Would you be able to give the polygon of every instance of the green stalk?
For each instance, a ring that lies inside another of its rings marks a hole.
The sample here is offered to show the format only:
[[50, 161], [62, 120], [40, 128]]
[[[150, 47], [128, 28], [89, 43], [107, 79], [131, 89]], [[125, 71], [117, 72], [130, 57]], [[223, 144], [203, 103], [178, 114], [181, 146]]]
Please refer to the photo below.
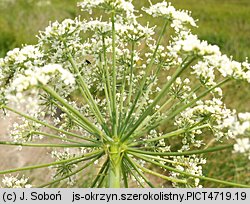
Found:
[[72, 176], [80, 172], [92, 164], [98, 159], [102, 156], [103, 153], [99, 153], [101, 154], [95, 155], [85, 159], [86, 160], [88, 160], [94, 158], [94, 159], [86, 164], [75, 171], [74, 171], [71, 173], [63, 177], [50, 182], [45, 184], [43, 184], [37, 187], [38, 188], [43, 188], [47, 186], [49, 186], [53, 184], [57, 183], [70, 177], [71, 176]]
[[103, 174], [105, 171], [105, 170], [109, 165], [109, 159], [106, 159], [106, 160], [103, 164], [101, 168], [97, 174], [97, 175], [92, 184], [91, 183], [91, 188], [94, 188], [98, 181], [103, 175]]
[[196, 58], [193, 58], [186, 63], [187, 64], [182, 64], [176, 71], [171, 78], [166, 84], [161, 91], [155, 98], [154, 100], [144, 112], [140, 118], [137, 121], [132, 128], [122, 139], [122, 141], [125, 141], [129, 136], [133, 134], [133, 133], [144, 119], [152, 112], [152, 110], [158, 102], [159, 102], [169, 89], [176, 79], [195, 59]]
[[179, 183], [184, 183], [184, 184], [188, 182], [185, 180], [177, 179], [163, 175], [154, 171], [148, 169], [140, 165], [136, 162], [134, 160], [134, 164], [143, 171], [150, 174], [158, 177], [168, 181]]
[[130, 173], [136, 180], [142, 188], [146, 188], [145, 187], [138, 176], [139, 175], [136, 175], [132, 168], [129, 166], [131, 166], [129, 162], [126, 160], [125, 161], [129, 164], [126, 164], [127, 168]]
[[104, 118], [103, 118], [101, 113], [98, 107], [91, 94], [87, 85], [83, 79], [83, 78], [80, 73], [80, 72], [75, 63], [71, 54], [69, 52], [68, 57], [70, 62], [75, 72], [76, 73], [79, 80], [80, 85], [83, 87], [84, 91], [81, 88], [80, 90], [84, 98], [90, 107], [90, 108], [95, 116], [97, 120], [101, 125], [104, 130], [105, 130], [106, 134], [110, 133], [109, 132], [108, 127], [106, 125]]
[[[188, 129], [186, 128], [179, 129], [165, 134], [159, 137], [155, 137], [155, 138], [148, 139], [144, 141], [131, 143], [129, 146], [136, 146], [141, 144], [148, 143], [161, 140], [162, 139], [167, 139], [171, 137], [178, 136], [181, 134], [192, 131], [197, 130], [204, 128], [209, 127], [209, 124], [203, 124], [205, 125], [197, 126], [196, 126], [193, 128]], [[135, 138], [137, 137], [133, 137], [133, 141]]]
[[129, 187], [128, 184], [128, 176], [126, 172], [127, 169], [125, 164], [123, 160], [122, 165], [122, 173], [124, 184], [124, 188], [128, 188]]
[[93, 152], [83, 155], [65, 160], [58, 161], [49, 163], [41, 164], [40, 165], [28, 166], [20, 168], [11, 169], [2, 171], [0, 171], [0, 175], [2, 174], [6, 174], [22, 171], [31, 170], [36, 169], [43, 168], [51, 166], [53, 166], [66, 163], [76, 160], [81, 159], [81, 158], [90, 156], [99, 152], [101, 151], [96, 151], [94, 152]]
[[[124, 124], [128, 124], [128, 123], [137, 104], [137, 103], [143, 92], [143, 91], [146, 81], [148, 75], [152, 69], [158, 49], [160, 45], [162, 39], [166, 31], [168, 23], [168, 21], [166, 21], [164, 25], [160, 35], [157, 41], [155, 50], [154, 51], [150, 62], [146, 68], [145, 75], [143, 77], [142, 82], [140, 86], [136, 96], [128, 114], [126, 115]], [[129, 104], [128, 105], [129, 107]]]
[[[228, 78], [220, 82], [214, 86], [209, 89], [205, 91], [201, 94], [195, 99], [192, 100], [192, 101], [185, 105], [181, 104], [180, 108], [179, 108], [173, 112], [168, 116], [166, 118], [162, 119], [149, 128], [148, 128], [143, 132], [139, 134], [142, 134], [147, 133], [148, 131], [157, 127], [163, 123], [165, 123], [171, 119], [172, 119], [181, 112], [187, 108], [191, 106], [196, 102], [206, 96], [213, 90], [216, 88], [221, 86], [227, 82], [230, 81], [230, 78]], [[168, 113], [172, 111], [173, 110], [172, 108], [167, 111]], [[197, 90], [201, 87], [197, 87], [196, 90]]]
[[[107, 97], [109, 100], [107, 101], [110, 101], [110, 104], [113, 108], [113, 101], [111, 88], [110, 81], [111, 83], [110, 79], [108, 67], [107, 62], [106, 47], [105, 42], [105, 38], [106, 37], [102, 36], [103, 50], [104, 65], [105, 75], [106, 76], [105, 80], [107, 85], [106, 84], [107, 90]], [[112, 114], [110, 114], [111, 119], [112, 118]], [[110, 112], [111, 113], [112, 113], [111, 109]]]
[[[162, 66], [162, 63], [158, 65], [156, 72], [154, 75], [154, 77], [145, 88], [145, 90], [147, 90], [143, 98], [144, 100], [140, 102], [140, 103], [134, 114], [135, 115], [131, 121], [127, 126], [125, 124], [124, 129], [124, 130], [126, 129], [130, 129], [132, 126], [136, 117], [140, 114], [141, 110], [145, 105], [146, 100], [148, 97], [150, 93], [150, 92], [152, 89], [153, 84]], [[154, 117], [154, 116], [155, 115], [161, 110], [156, 111], [153, 116], [150, 116], [149, 120]], [[169, 103], [171, 101], [170, 99]], [[165, 105], [167, 105], [166, 103]]]
[[208, 89], [198, 96], [198, 97], [187, 104], [185, 105], [183, 105], [175, 111], [170, 115], [168, 116], [166, 120], [163, 121], [165, 121], [173, 118], [181, 112], [187, 108], [193, 105], [193, 104], [201, 99], [211, 92], [213, 90], [216, 88], [221, 86], [230, 80], [229, 78], [226, 79], [220, 82], [214, 86]]
[[[164, 121], [164, 118], [160, 117], [162, 118], [158, 118], [154, 123], [154, 125], [148, 126], [142, 131], [138, 132], [135, 136], [135, 137], [139, 137], [138, 136], [146, 134], [151, 130], [155, 128], [161, 124], [161, 121]], [[167, 114], [172, 112], [172, 110], [174, 110], [180, 103], [181, 105], [181, 101], [179, 101], [179, 102], [175, 104], [164, 113], [164, 115], [168, 115]], [[192, 91], [188, 94], [187, 99], [191, 97], [193, 93], [197, 92], [200, 89], [201, 85], [198, 86]], [[161, 106], [163, 109], [164, 104], [163, 106]], [[152, 117], [150, 118], [153, 118], [153, 114]]]
[[156, 165], [163, 168], [167, 169], [167, 170], [179, 173], [189, 177], [200, 178], [198, 179], [210, 181], [221, 184], [230, 186], [246, 188], [250, 188], [250, 186], [248, 185], [240, 184], [232, 182], [225, 181], [213, 178], [202, 176], [195, 175], [188, 173], [184, 171], [181, 171], [176, 169], [162, 164], [154, 161], [150, 159], [144, 158], [146, 157], [140, 156], [140, 157], [137, 155], [138, 158], [143, 159], [143, 160]]
[[[136, 42], [132, 41], [131, 52], [130, 70], [130, 77], [129, 92], [128, 97], [126, 101], [127, 107], [126, 106], [125, 117], [127, 114], [128, 110], [132, 95], [132, 89], [133, 85], [132, 87], [133, 79], [133, 69], [134, 55], [135, 47], [135, 43]], [[124, 125], [126, 125], [125, 123]]]
[[160, 156], [153, 156], [144, 154], [144, 155], [142, 156], [147, 157], [151, 159], [161, 161], [172, 164], [176, 165], [187, 166], [189, 165], [184, 163], [179, 162], [175, 162], [175, 161], [159, 157]]
[[71, 132], [68, 132], [62, 129], [57, 128], [54, 126], [41, 121], [35, 118], [29, 116], [23, 113], [11, 108], [7, 106], [3, 106], [3, 108], [4, 108], [23, 117], [26, 119], [30, 120], [49, 128], [58, 132], [60, 132], [67, 135], [77, 138], [96, 143], [98, 141], [90, 139]]
[[131, 159], [126, 155], [125, 156], [126, 159], [135, 170], [144, 180], [151, 188], [154, 188], [154, 186], [148, 179], [138, 168], [134, 161]]
[[[111, 103], [108, 91], [107, 86], [108, 85], [104, 84], [104, 88], [105, 96], [107, 101], [108, 111], [108, 112], [111, 119], [112, 115]], [[106, 76], [103, 76], [103, 80], [105, 77]]]
[[55, 101], [53, 99], [53, 103], [68, 115], [68, 117], [72, 119], [74, 122], [75, 123], [80, 127], [87, 131], [89, 134], [93, 134], [91, 129], [87, 126], [81, 121], [80, 120], [80, 119], [73, 116], [72, 113], [71, 113], [65, 108]]
[[126, 125], [125, 123], [124, 127], [123, 134], [125, 130], [130, 128], [130, 126], [131, 128], [133, 124], [136, 117], [139, 115], [142, 108], [145, 107], [145, 104], [148, 97], [152, 88], [152, 85], [154, 84], [152, 84], [148, 86], [145, 93], [143, 98], [140, 102], [137, 109], [133, 109], [136, 111], [133, 113], [134, 117], [130, 119], [132, 120]]
[[75, 115], [81, 119], [93, 132], [94, 135], [97, 135], [108, 141], [112, 141], [111, 138], [110, 138], [104, 134], [93, 124], [77, 110], [75, 109], [65, 101], [62, 97], [57, 94], [54, 90], [47, 86], [42, 86], [42, 87], [44, 90], [45, 91], [57, 100], [64, 106], [69, 110]]
[[42, 86], [42, 87], [44, 90], [46, 92], [58, 101], [66, 108], [70, 111], [85, 123], [95, 134], [99, 134], [100, 132], [100, 130], [99, 130], [86, 118], [77, 110], [70, 105], [59, 95], [51, 88], [47, 86]]
[[230, 148], [234, 147], [233, 146], [233, 144], [227, 144], [229, 145], [224, 145], [211, 148], [200, 150], [196, 150], [184, 152], [155, 152], [139, 150], [134, 148], [127, 148], [127, 151], [131, 153], [135, 152], [136, 153], [148, 155], [165, 156], [182, 156], [191, 155], [207, 153], [212, 152], [218, 151]]
[[97, 188], [105, 187], [107, 186], [103, 185], [103, 183], [107, 175], [108, 175], [109, 167], [110, 164], [108, 164], [108, 165], [104, 171], [102, 176], [101, 177], [98, 185]]
[[[120, 128], [126, 126], [126, 124], [124, 124], [122, 125], [123, 120], [122, 122], [123, 117], [125, 117], [126, 117], [131, 99], [132, 93], [132, 88], [133, 74], [134, 56], [135, 47], [135, 43], [136, 42], [132, 41], [131, 50], [130, 68], [130, 70], [128, 68], [125, 72], [124, 70], [123, 77], [121, 93], [120, 108], [119, 123], [118, 132], [120, 137], [122, 134], [120, 130], [122, 129]], [[124, 116], [123, 111], [124, 103], [123, 99], [126, 83], [126, 76], [129, 74], [130, 76], [129, 91], [129, 92], [128, 96], [126, 100], [126, 104], [127, 104], [125, 112], [125, 116]], [[130, 72], [130, 74], [128, 72], [127, 70], [129, 70]]]
[[51, 134], [44, 132], [34, 131], [30, 134], [37, 135], [41, 135], [52, 138], [61, 140], [62, 141], [66, 141], [74, 143], [82, 144], [81, 142], [66, 138], [58, 136], [58, 135]]
[[[147, 128], [146, 129], [145, 131], [145, 127], [149, 127], [148, 126], [148, 125], [140, 128], [141, 125], [143, 124], [147, 124], [148, 122], [153, 120], [155, 116], [156, 118], [157, 114], [161, 114], [160, 113], [173, 99], [172, 97], [169, 99], [156, 111], [155, 112], [153, 115], [145, 117], [147, 118], [145, 119], [144, 120], [134, 133], [133, 136], [134, 134], [133, 138], [136, 138], [142, 135], [143, 135], [148, 132]], [[127, 127], [129, 128], [132, 126]]]
[[94, 144], [81, 143], [79, 144], [38, 144], [26, 143], [12, 142], [4, 141], [0, 141], [0, 145], [18, 146], [31, 147], [57, 147], [61, 148], [60, 147], [64, 148], [73, 147], [97, 147], [100, 145]]
[[[124, 70], [123, 75], [122, 83], [120, 93], [119, 107], [118, 107], [119, 109], [118, 124], [117, 132], [120, 138], [121, 133], [120, 135], [120, 130], [122, 126], [123, 114], [124, 100], [123, 101], [125, 89], [126, 77], [125, 79], [126, 74], [126, 70], [125, 72]], [[124, 112], [125, 114], [126, 112], [126, 111]]]
[[114, 12], [113, 10], [111, 19], [112, 23], [112, 58], [112, 77], [113, 81], [112, 84], [113, 88], [112, 92], [113, 104], [112, 103], [113, 107], [111, 108], [113, 108], [112, 113], [113, 111], [113, 137], [116, 137], [117, 135], [118, 116], [117, 114], [116, 97], [116, 79], [117, 75], [116, 70], [116, 39], [115, 22], [115, 10]]
[[[110, 88], [109, 76], [108, 77], [105, 75], [109, 75], [107, 68], [106, 67], [106, 59], [105, 59], [104, 60], [104, 65], [103, 63], [102, 56], [103, 55], [99, 54], [99, 58], [100, 64], [99, 62], [99, 67], [106, 71], [100, 71], [102, 74], [102, 81], [103, 81], [105, 97], [107, 102], [107, 106], [108, 112], [110, 117], [112, 117], [111, 101]], [[103, 46], [103, 50], [105, 48], [104, 44]], [[102, 37], [104, 41], [104, 36], [102, 36]], [[106, 57], [106, 53], [104, 57], [105, 58], [107, 58]], [[108, 87], [109, 85], [109, 89], [108, 91]]]

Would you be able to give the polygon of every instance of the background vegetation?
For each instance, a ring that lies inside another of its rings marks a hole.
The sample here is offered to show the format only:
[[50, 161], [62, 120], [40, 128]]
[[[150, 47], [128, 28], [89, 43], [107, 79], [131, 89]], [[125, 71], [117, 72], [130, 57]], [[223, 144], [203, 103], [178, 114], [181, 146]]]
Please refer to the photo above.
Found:
[[[185, 9], [191, 10], [194, 17], [200, 20], [198, 23], [199, 27], [195, 31], [201, 39], [207, 40], [210, 43], [219, 45], [224, 53], [231, 55], [237, 60], [243, 60], [250, 55], [250, 0], [170, 0], [175, 7]], [[77, 0], [0, 0], [0, 57], [4, 56], [8, 50], [19, 47], [23, 44], [32, 44], [36, 43], [36, 36], [39, 30], [43, 30], [48, 25], [49, 21], [61, 20], [65, 18], [73, 18], [81, 14], [80, 10], [76, 6]], [[208, 164], [204, 166], [204, 173], [212, 177], [244, 183], [250, 183], [250, 165], [248, 160], [239, 156], [232, 156], [231, 151], [224, 151], [208, 155]], [[231, 108], [235, 108], [240, 111], [250, 111], [250, 85], [246, 83], [237, 82], [227, 86], [225, 90], [225, 102]], [[136, 7], [147, 6], [148, 0], [134, 0]], [[150, 18], [143, 18], [142, 21], [149, 21], [151, 25], [158, 24], [157, 20], [153, 20]], [[206, 184], [206, 186], [215, 187], [214, 184]], [[158, 1], [152, 0], [153, 4]]]

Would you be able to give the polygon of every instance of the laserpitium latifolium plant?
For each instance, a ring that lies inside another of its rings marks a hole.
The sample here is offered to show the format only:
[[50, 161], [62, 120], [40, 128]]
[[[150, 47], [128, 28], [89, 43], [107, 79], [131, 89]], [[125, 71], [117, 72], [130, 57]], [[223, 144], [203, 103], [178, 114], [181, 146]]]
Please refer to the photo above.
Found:
[[[38, 44], [24, 46], [8, 52], [5, 58], [0, 59], [1, 108], [3, 118], [16, 113], [19, 119], [11, 126], [10, 135], [13, 141], [1, 141], [0, 145], [10, 145], [26, 147], [49, 148], [54, 162], [1, 171], [0, 174], [5, 175], [2, 181], [2, 187], [31, 187], [27, 178], [8, 175], [12, 173], [42, 168], [53, 167], [53, 180], [34, 187], [47, 187], [65, 180], [74, 185], [74, 181], [82, 177], [85, 170], [92, 166], [97, 172], [90, 187], [127, 187], [136, 183], [142, 187], [160, 187], [152, 181], [156, 176], [177, 187], [200, 187], [200, 180], [206, 180], [227, 186], [244, 187], [250, 186], [208, 177], [202, 174], [202, 167], [206, 162], [206, 153], [231, 148], [233, 153], [242, 153], [250, 159], [250, 143], [248, 135], [250, 128], [250, 113], [238, 113], [227, 108], [223, 101], [222, 85], [234, 80], [244, 80], [250, 83], [250, 66], [247, 60], [241, 63], [230, 58], [220, 52], [219, 47], [198, 39], [191, 31], [191, 27], [196, 27], [196, 21], [190, 16], [190, 12], [176, 9], [169, 3], [164, 2], [136, 11], [131, 1], [121, 0], [86, 0], [78, 4], [83, 12], [96, 13], [103, 16], [93, 19], [83, 20], [79, 17], [73, 20], [67, 19], [60, 23], [54, 22], [38, 35]], [[144, 15], [149, 15], [159, 20], [161, 26], [140, 25], [139, 21]], [[234, 140], [235, 144], [218, 145], [208, 144], [207, 135], [221, 142], [226, 138]]]

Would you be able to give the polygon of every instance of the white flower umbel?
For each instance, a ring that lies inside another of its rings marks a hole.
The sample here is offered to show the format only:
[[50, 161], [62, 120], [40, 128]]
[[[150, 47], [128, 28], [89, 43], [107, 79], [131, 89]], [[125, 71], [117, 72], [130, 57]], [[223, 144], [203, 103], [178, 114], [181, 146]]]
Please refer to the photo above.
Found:
[[62, 82], [66, 85], [70, 86], [74, 85], [75, 81], [75, 79], [73, 75], [67, 70], [63, 69], [61, 65], [59, 64], [48, 64], [50, 65], [46, 65], [43, 67], [38, 67], [32, 70], [26, 70], [23, 75], [21, 75], [17, 76], [15, 80], [13, 81], [12, 86], [17, 93], [21, 93], [26, 90], [30, 87], [34, 87], [40, 85], [38, 84], [47, 85], [50, 80], [58, 75], [60, 75], [61, 82]]
[[171, 55], [175, 57], [180, 55], [183, 54], [191, 54], [200, 56], [213, 55], [220, 54], [220, 51], [218, 46], [214, 45], [210, 45], [207, 41], [203, 41], [199, 40], [197, 35], [194, 35], [192, 34], [188, 31], [181, 31], [178, 36], [174, 37], [172, 42], [170, 46], [168, 46], [168, 49]]
[[165, 2], [158, 3], [149, 7], [150, 8], [143, 8], [143, 10], [154, 17], [161, 17], [165, 18], [171, 22], [171, 27], [172, 27], [178, 32], [181, 30], [188, 30], [188, 26], [192, 26], [195, 27], [197, 26], [195, 20], [190, 16], [191, 12], [187, 11], [180, 10], [176, 10], [170, 3], [163, 1]]

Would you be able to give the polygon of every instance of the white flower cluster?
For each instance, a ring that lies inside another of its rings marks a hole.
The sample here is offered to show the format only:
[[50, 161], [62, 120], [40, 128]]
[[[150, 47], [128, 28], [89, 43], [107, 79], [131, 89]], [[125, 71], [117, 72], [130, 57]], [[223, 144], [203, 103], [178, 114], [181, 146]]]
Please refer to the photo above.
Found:
[[[176, 82], [171, 85], [169, 94], [175, 98], [176, 98], [182, 101], [187, 101], [189, 96], [189, 94], [191, 90], [190, 84], [190, 80], [189, 78], [185, 78], [183, 81], [180, 77], [177, 77]], [[169, 76], [168, 75], [167, 80], [169, 80], [172, 78]]]
[[112, 27], [111, 22], [104, 22], [98, 19], [94, 20], [94, 19], [89, 20], [91, 21], [86, 22], [82, 28], [84, 32], [89, 31], [97, 31], [99, 35], [100, 34], [103, 35], [108, 33], [111, 32]]
[[75, 157], [75, 154], [72, 154], [69, 149], [65, 149], [64, 151], [52, 151], [51, 153], [51, 157], [55, 159], [57, 161], [65, 160], [70, 159]]
[[197, 26], [195, 21], [190, 15], [191, 13], [187, 11], [180, 10], [176, 10], [170, 3], [164, 1], [160, 3], [158, 3], [153, 5], [148, 8], [143, 8], [144, 11], [154, 17], [163, 17], [171, 21], [171, 27], [172, 27], [178, 32], [181, 30], [187, 30], [187, 26], [191, 25], [191, 26], [195, 27]]
[[79, 1], [78, 6], [81, 7], [82, 10], [85, 11], [89, 12], [89, 14], [92, 14], [92, 9], [96, 8], [97, 7], [102, 4], [104, 4], [106, 0], [94, 0], [96, 1], [90, 0], [86, 0], [82, 2], [80, 2]]
[[248, 156], [249, 161], [250, 159], [250, 139], [248, 138], [237, 138], [236, 140], [236, 144], [234, 144], [234, 152], [237, 153], [241, 153], [246, 155], [247, 156]]
[[200, 79], [201, 83], [209, 87], [210, 86], [212, 86], [216, 84], [215, 82], [215, 78], [214, 67], [211, 67], [209, 63], [210, 62], [204, 61], [199, 61], [197, 64], [191, 67], [193, 70], [192, 74], [194, 74]]
[[63, 96], [68, 96], [72, 91], [76, 89], [75, 84], [75, 78], [73, 74], [58, 64], [49, 64], [42, 67], [36, 67], [29, 69], [23, 71], [15, 74], [15, 76], [12, 81], [9, 85], [8, 88], [2, 89], [3, 102], [7, 103], [20, 109], [23, 110], [32, 115], [36, 114], [37, 112], [41, 113], [41, 110], [45, 108], [40, 105], [44, 99], [43, 95], [40, 94], [44, 92], [40, 88], [41, 85], [49, 85], [59, 94]]
[[82, 29], [78, 29], [82, 26], [82, 22], [80, 21], [81, 20], [77, 18], [74, 20], [70, 19], [66, 19], [60, 23], [58, 21], [51, 23], [50, 22], [50, 26], [46, 27], [45, 31], [39, 33], [41, 34], [37, 37], [40, 39], [49, 42], [55, 38], [61, 38], [66, 40], [70, 37], [72, 39], [78, 36], [78, 32]]
[[28, 183], [28, 178], [26, 178], [23, 176], [20, 178], [17, 177], [19, 176], [8, 176], [10, 177], [4, 176], [3, 180], [2, 178], [3, 188], [30, 188], [33, 186], [29, 184]]
[[196, 65], [192, 67], [194, 71], [192, 72], [195, 74], [208, 86], [215, 85], [215, 70], [219, 71], [223, 77], [231, 77], [238, 80], [244, 80], [250, 83], [250, 64], [246, 61], [242, 63], [236, 61], [230, 58], [229, 58], [225, 55], [221, 55], [221, 53], [217, 53], [217, 54], [209, 56], [205, 56], [202, 61], [199, 61]]
[[245, 134], [247, 130], [250, 130], [250, 120], [249, 113], [238, 113], [238, 119], [236, 114], [235, 114], [230, 117], [226, 118], [221, 124], [217, 126], [220, 129], [228, 129], [228, 136], [234, 138], [236, 138], [236, 136]]
[[79, 2], [78, 5], [84, 11], [86, 11], [90, 13], [88, 14], [92, 14], [92, 10], [98, 7], [108, 11], [116, 10], [114, 11], [118, 12], [125, 12], [127, 17], [129, 17], [133, 16], [134, 11], [134, 7], [130, 0], [112, 0], [114, 1], [106, 0], [94, 0], [96, 1], [90, 0], [84, 0], [83, 2]]
[[149, 26], [143, 26], [135, 21], [133, 24], [131, 24], [123, 26], [122, 25], [118, 26], [118, 31], [120, 26], [121, 29], [120, 30], [122, 35], [125, 35], [125, 39], [128, 39], [128, 41], [132, 41], [136, 42], [144, 38], [146, 38], [148, 40], [150, 39], [153, 34], [154, 36], [154, 26], [153, 28], [149, 28]]
[[[188, 108], [179, 115], [181, 116], [176, 117], [175, 123], [178, 127], [185, 128], [191, 128], [200, 125], [208, 124], [208, 127], [212, 128], [215, 136], [218, 140], [225, 136], [225, 137], [229, 137], [234, 138], [239, 133], [231, 130], [234, 123], [234, 119], [232, 124], [230, 121], [235, 118], [235, 111], [231, 111], [230, 109], [227, 109], [221, 100], [216, 98], [211, 99], [213, 100], [198, 101], [194, 107]], [[195, 135], [202, 133], [202, 130], [198, 129], [193, 131], [188, 132], [188, 142], [186, 139], [185, 142], [187, 145], [189, 141], [199, 147], [201, 143], [201, 141], [195, 139]]]
[[77, 18], [73, 20], [71, 19], [66, 19], [62, 22], [61, 23], [57, 22], [58, 21], [52, 23], [47, 27], [46, 27], [45, 31], [40, 31], [40, 32], [39, 36], [37, 36], [39, 40], [39, 46], [43, 49], [45, 50], [45, 54], [50, 60], [52, 62], [65, 61], [67, 58], [68, 51], [72, 54], [73, 54], [78, 51], [82, 48], [80, 41], [81, 41], [80, 34], [82, 30], [82, 27], [85, 23], [78, 18]]
[[220, 52], [219, 47], [215, 45], [211, 45], [206, 41], [202, 41], [198, 39], [197, 35], [192, 34], [188, 31], [181, 31], [177, 36], [173, 38], [173, 40], [168, 47], [171, 57], [172, 55], [175, 59], [185, 54], [185, 55], [198, 56], [202, 56], [220, 54]]
[[[38, 131], [41, 126], [40, 124], [33, 122], [30, 121], [22, 118], [21, 121], [22, 122], [16, 122], [12, 125], [12, 129], [10, 130], [10, 134], [14, 141], [15, 142], [25, 142], [30, 141], [35, 138], [37, 138], [38, 137], [33, 134], [33, 131]], [[39, 140], [40, 139], [43, 137], [39, 136]]]
[[11, 88], [15, 90], [17, 93], [21, 93], [28, 89], [30, 87], [36, 86], [40, 84], [45, 85], [51, 80], [51, 78], [55, 77], [60, 74], [60, 79], [65, 85], [70, 86], [74, 85], [75, 81], [74, 77], [69, 71], [64, 69], [60, 64], [49, 64], [42, 67], [38, 67], [33, 70], [26, 70], [23, 75], [20, 75], [15, 78], [12, 84]]
[[[244, 137], [247, 132], [250, 132], [250, 113], [248, 112], [244, 113], [239, 113], [238, 116], [238, 120], [235, 119], [235, 121], [231, 121], [231, 131], [238, 135], [244, 135]], [[236, 142], [234, 145], [234, 153], [242, 153], [249, 157], [249, 161], [250, 159], [250, 139], [248, 138], [241, 138], [237, 137], [235, 138]]]
[[[177, 170], [181, 171], [194, 175], [198, 176], [202, 176], [202, 165], [206, 164], [206, 159], [196, 157], [195, 155], [187, 157], [183, 156], [178, 156], [173, 158], [173, 164]], [[184, 184], [174, 183], [172, 184], [176, 187], [197, 187], [201, 188], [203, 186], [199, 185], [200, 180], [199, 178], [189, 177], [188, 177], [176, 172], [171, 172], [171, 176], [175, 178], [182, 179], [186, 179], [187, 181], [187, 183], [182, 186]]]
[[24, 46], [22, 49], [16, 48], [8, 52], [5, 58], [1, 58], [0, 61], [0, 86], [4, 86], [11, 82], [15, 75], [17, 73], [27, 69], [30, 69], [37, 66], [41, 66], [45, 63], [43, 59], [44, 55], [40, 50], [38, 46], [28, 45], [29, 46]]
[[[77, 163], [72, 162], [68, 162], [66, 163], [57, 165], [56, 167], [55, 165], [56, 171], [54, 175], [53, 174], [54, 179], [58, 177], [62, 177], [67, 175], [71, 173], [73, 169], [77, 167]], [[53, 158], [57, 161], [68, 160], [73, 158], [77, 155], [73, 153], [71, 153], [69, 149], [65, 149], [64, 151], [52, 151], [51, 154], [52, 158]], [[68, 183], [69, 185], [73, 185], [75, 182], [76, 181], [75, 176], [72, 176], [68, 178]]]

